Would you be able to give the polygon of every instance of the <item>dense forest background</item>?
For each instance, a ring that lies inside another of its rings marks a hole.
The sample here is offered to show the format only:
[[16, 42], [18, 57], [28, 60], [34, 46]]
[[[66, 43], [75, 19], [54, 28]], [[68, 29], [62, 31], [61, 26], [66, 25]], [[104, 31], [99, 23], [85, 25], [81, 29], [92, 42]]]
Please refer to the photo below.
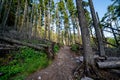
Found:
[[[80, 35], [81, 35], [80, 30], [77, 13], [76, 4], [71, 0], [62, 0], [55, 2], [57, 1], [51, 0], [32, 0], [28, 1], [24, 0], [18, 1], [20, 0], [11, 0], [9, 1], [5, 0], [1, 0], [0, 12], [1, 16], [0, 17], [1, 29], [0, 29], [3, 34], [5, 35], [4, 32], [8, 33], [9, 32], [15, 34], [14, 37], [20, 35], [19, 37], [22, 37], [22, 39], [26, 38], [27, 39], [31, 39], [32, 37], [37, 38], [52, 40], [59, 43], [70, 44], [77, 42], [81, 42]], [[108, 6], [108, 11], [104, 16], [100, 22], [98, 15], [96, 14], [101, 30], [102, 31], [105, 31], [110, 33], [114, 35], [112, 37], [108, 39], [108, 41], [114, 39], [112, 38], [116, 39], [111, 42], [114, 43], [117, 45], [119, 44], [119, 21], [119, 14], [120, 16], [119, 9], [119, 1], [115, 0], [117, 1], [113, 1], [113, 4], [109, 5]], [[85, 15], [87, 19], [87, 23], [89, 27], [91, 34], [92, 37], [95, 37], [95, 35], [92, 24], [92, 20], [90, 16], [90, 12], [88, 9], [89, 4], [85, 1], [83, 1], [84, 11], [85, 9]], [[103, 32], [103, 35], [105, 35]]]
[[[91, 73], [96, 75], [99, 76], [99, 73], [97, 73], [96, 63], [95, 62], [94, 55], [98, 54], [100, 58], [100, 60], [97, 59], [98, 63], [102, 59], [106, 60], [108, 56], [120, 56], [120, 5], [120, 1], [118, 0], [111, 0], [112, 4], [108, 5], [107, 10], [107, 11], [101, 19], [99, 19], [99, 13], [95, 11], [94, 5], [92, 1], [93, 0], [75, 0], [77, 1], [71, 0], [0, 0], [0, 56], [0, 63], [1, 61], [0, 68], [0, 76], [2, 75], [1, 79], [6, 80], [10, 77], [10, 79], [11, 79], [15, 78], [10, 76], [17, 74], [18, 75], [24, 79], [27, 76], [38, 69], [40, 67], [41, 69], [46, 67], [50, 64], [61, 47], [67, 46], [71, 47], [71, 50], [76, 52], [74, 53], [81, 53], [84, 58], [83, 65], [84, 63], [84, 70], [83, 68], [84, 73], [90, 76]], [[108, 64], [106, 68], [120, 67], [120, 63], [117, 64], [117, 62], [112, 62], [110, 66], [108, 62], [104, 64]], [[26, 73], [25, 72], [25, 70], [29, 65], [33, 66]], [[103, 68], [103, 64], [99, 64], [97, 65], [101, 67], [99, 68]], [[105, 35], [108, 34], [113, 35], [109, 37]], [[18, 73], [25, 73], [22, 77], [21, 75]], [[77, 72], [81, 74], [79, 71], [77, 69]], [[13, 52], [13, 55], [9, 54]], [[35, 63], [32, 65], [29, 63]], [[16, 80], [20, 78], [16, 77]], [[24, 65], [28, 65], [28, 66], [24, 66]], [[40, 62], [39, 60], [40, 57]], [[7, 67], [5, 66], [8, 65]]]

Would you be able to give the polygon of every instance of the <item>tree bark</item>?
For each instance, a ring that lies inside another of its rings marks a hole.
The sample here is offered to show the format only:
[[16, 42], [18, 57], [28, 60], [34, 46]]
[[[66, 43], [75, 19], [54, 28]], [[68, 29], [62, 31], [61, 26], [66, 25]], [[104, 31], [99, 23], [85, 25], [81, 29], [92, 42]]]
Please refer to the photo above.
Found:
[[37, 50], [44, 50], [43, 46], [36, 46], [36, 45], [24, 42], [23, 42], [16, 40], [5, 37], [0, 37], [0, 41], [1, 40], [11, 43], [20, 45], [27, 46], [33, 48]]
[[51, 21], [51, 12], [50, 8], [51, 4], [51, 0], [49, 0], [48, 7], [48, 39], [51, 40], [51, 31], [50, 33], [51, 29], [51, 25], [50, 27]]
[[74, 17], [71, 17], [72, 22], [73, 26], [73, 35], [74, 33], [73, 40], [74, 44], [76, 41], [75, 34], [75, 30], [76, 24], [75, 26], [75, 21]]
[[84, 14], [85, 14], [84, 10], [82, 6], [82, 0], [76, 0], [76, 2], [78, 13], [79, 24], [81, 28], [82, 40], [84, 52], [84, 61], [87, 69], [88, 71], [89, 65], [94, 66], [94, 60], [93, 55], [94, 55], [92, 51], [92, 48], [90, 44], [90, 36], [87, 24], [86, 23], [86, 19]]
[[105, 62], [97, 62], [98, 67], [101, 68], [120, 68], [120, 61], [109, 61]]
[[28, 1], [26, 0], [25, 1], [24, 8], [24, 12], [22, 21], [21, 30], [20, 28], [21, 32], [23, 27], [24, 28], [25, 27], [26, 19], [27, 11], [28, 7], [27, 9], [28, 5]]
[[100, 29], [97, 21], [95, 12], [92, 0], [89, 0], [89, 3], [92, 16], [94, 28], [95, 28], [96, 35], [98, 43], [98, 47], [100, 54], [100, 56], [105, 56], [104, 44], [103, 43], [102, 39], [102, 35], [100, 31]]
[[[8, 10], [7, 8], [7, 7], [6, 7], [3, 18], [1, 26], [2, 26], [3, 34], [6, 29], [6, 25], [5, 27], [7, 21], [10, 10], [12, 2], [12, 0], [10, 0], [8, 7]], [[6, 2], [6, 4], [7, 4], [7, 3]]]
[[18, 18], [19, 13], [20, 15], [19, 11], [20, 13], [20, 0], [18, 0], [17, 5], [17, 10], [15, 16], [15, 18], [14, 29], [17, 30]]
[[47, 39], [47, 12], [45, 8], [44, 17], [44, 21], [45, 19], [44, 24], [45, 30], [44, 35], [44, 39]]
[[[28, 14], [27, 16], [27, 20], [26, 24], [27, 22], [26, 27], [27, 27], [26, 32], [27, 30], [26, 34], [27, 32], [26, 37], [28, 39], [30, 39], [29, 34], [29, 29], [31, 26], [30, 22], [30, 18]], [[29, 12], [29, 11], [28, 10], [28, 12]]]
[[116, 61], [120, 60], [120, 57], [107, 57], [107, 61]]
[[35, 11], [36, 15], [35, 13], [34, 18], [35, 22], [33, 23], [35, 23], [34, 28], [34, 39], [38, 38], [37, 37], [37, 29], [38, 19], [37, 6], [35, 6]]
[[41, 9], [42, 7], [40, 5], [39, 12], [39, 17], [38, 21], [40, 21], [38, 23], [40, 28], [39, 29], [39, 34], [41, 38], [42, 33], [41, 35], [42, 31], [42, 30], [41, 26], [42, 28], [41, 23], [42, 19], [41, 21], [42, 15], [41, 17], [42, 14]]
[[78, 20], [79, 19], [75, 18], [75, 25], [77, 26], [78, 38], [80, 45], [82, 41], [81, 40], [80, 29], [79, 25]]
[[4, 2], [6, 1], [4, 0], [2, 0], [0, 3], [0, 17], [1, 19], [1, 14]]
[[22, 19], [22, 23], [20, 29], [21, 34], [22, 32], [23, 39], [26, 38], [27, 30], [26, 32], [27, 26], [26, 28], [27, 23], [27, 19], [28, 11], [28, 0], [25, 0], [24, 9], [23, 18]]
[[34, 5], [32, 5], [31, 10], [30, 21], [28, 34], [29, 39], [31, 39], [32, 32], [33, 24], [33, 19], [34, 9]]
[[[99, 16], [97, 11], [96, 13], [97, 20], [99, 27], [101, 25], [100, 22]], [[105, 38], [102, 27], [103, 27], [103, 25], [100, 29], [101, 35], [102, 35], [102, 39], [106, 39]]]

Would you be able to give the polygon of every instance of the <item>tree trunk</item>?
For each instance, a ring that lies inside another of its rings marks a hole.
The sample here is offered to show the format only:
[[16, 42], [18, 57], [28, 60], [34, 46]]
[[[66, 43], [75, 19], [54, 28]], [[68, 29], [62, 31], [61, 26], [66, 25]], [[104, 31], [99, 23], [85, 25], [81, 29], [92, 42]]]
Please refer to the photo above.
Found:
[[17, 10], [15, 16], [15, 18], [14, 29], [17, 30], [18, 19], [18, 15], [21, 13], [19, 13], [20, 7], [20, 0], [18, 0], [17, 5]]
[[23, 8], [21, 6], [22, 4], [20, 0], [20, 4], [18, 12], [19, 15], [18, 18], [17, 31], [20, 32], [21, 23], [22, 23], [20, 12], [21, 12], [21, 8]]
[[100, 54], [100, 56], [105, 56], [104, 43], [103, 45], [102, 35], [100, 31], [100, 29], [97, 21], [95, 12], [92, 0], [89, 0], [89, 3], [92, 16], [94, 28], [95, 28], [96, 36], [98, 43], [98, 47]]
[[71, 29], [69, 27], [68, 32], [69, 34], [68, 39], [69, 45], [74, 44], [72, 42], [72, 38]]
[[120, 60], [120, 57], [107, 57], [107, 60], [105, 61], [116, 61]]
[[[7, 42], [16, 44], [26, 46], [33, 48], [37, 50], [44, 50], [44, 47], [43, 49], [44, 46], [36, 46], [36, 45], [24, 42], [23, 42], [16, 40], [5, 37], [0, 37], [0, 40], [6, 41]], [[46, 47], [47, 46], [45, 46], [45, 47]]]
[[51, 29], [50, 25], [51, 23], [51, 11], [50, 10], [51, 2], [50, 1], [52, 0], [49, 0], [48, 13], [48, 39], [51, 40], [51, 31], [50, 33]]
[[[100, 31], [103, 39], [105, 39], [105, 38], [102, 27], [104, 26], [101, 26]], [[100, 23], [100, 21], [97, 11], [96, 13], [98, 25], [102, 25]]]
[[2, 10], [5, 0], [2, 0], [0, 3], [0, 17], [1, 19], [1, 14]]
[[89, 69], [89, 65], [92, 66], [94, 66], [94, 60], [93, 55], [94, 55], [92, 51], [92, 48], [90, 44], [90, 37], [88, 27], [86, 23], [85, 13], [83, 8], [82, 5], [82, 0], [76, 0], [76, 2], [78, 13], [79, 24], [81, 28], [82, 41], [83, 45], [84, 53], [84, 60], [87, 71]]
[[30, 22], [28, 34], [29, 40], [31, 37], [32, 33], [33, 21], [34, 8], [34, 5], [32, 5], [31, 13], [30, 18]]
[[[26, 34], [27, 32], [26, 37], [27, 39], [31, 39], [29, 37], [29, 30], [30, 26], [31, 26], [29, 22], [30, 20], [29, 21], [30, 18], [28, 14], [27, 16], [27, 20], [26, 24], [27, 22], [26, 27], [27, 27], [26, 30]], [[27, 10], [27, 12], [28, 12], [28, 11]]]
[[82, 41], [81, 40], [80, 29], [79, 25], [78, 20], [79, 19], [75, 18], [76, 26], [77, 26], [78, 38], [80, 44], [83, 44], [81, 43]]
[[44, 38], [45, 40], [47, 37], [47, 11], [45, 9], [44, 14], [44, 28], [45, 26]]
[[101, 68], [120, 68], [120, 61], [108, 61], [104, 62], [97, 62], [98, 67]]
[[48, 22], [48, 39], [51, 40], [51, 33], [50, 30], [51, 32], [50, 21], [51, 23], [50, 19], [50, 15], [49, 13]]
[[35, 11], [36, 15], [35, 13], [34, 18], [35, 22], [33, 23], [35, 23], [34, 28], [34, 39], [36, 39], [37, 35], [37, 25], [38, 21], [37, 17], [38, 19], [37, 7], [35, 7]]
[[12, 2], [12, 0], [10, 0], [8, 7], [8, 10], [7, 8], [7, 7], [6, 7], [2, 21], [2, 24], [1, 24], [3, 32], [3, 34], [6, 29], [6, 25], [5, 27], [7, 21], [10, 10]]
[[28, 4], [27, 0], [25, 0], [24, 11], [22, 22], [21, 29], [21, 31], [23, 27], [24, 29], [25, 25], [27, 12], [27, 8]]
[[57, 36], [57, 42], [60, 43], [60, 24], [61, 26], [60, 21], [60, 16], [58, 16], [58, 21], [57, 25], [58, 23], [57, 27], [58, 35], [57, 34], [58, 38]]
[[42, 29], [41, 26], [42, 28], [41, 23], [41, 16], [42, 18], [41, 14], [42, 16], [41, 11], [41, 6], [39, 9], [39, 20], [38, 21], [40, 22], [38, 22], [40, 29], [39, 27], [39, 32], [40, 38], [42, 34], [40, 33], [42, 33]]
[[26, 33], [27, 35], [26, 30], [27, 19], [28, 7], [28, 2], [29, 1], [25, 0], [24, 8], [23, 19], [22, 17], [22, 22], [20, 30], [21, 34], [22, 32], [23, 38], [26, 38]]
[[76, 25], [75, 27], [75, 21], [74, 17], [71, 17], [72, 22], [73, 26], [73, 35], [74, 33], [73, 40], [74, 44], [76, 40], [75, 35], [75, 29]]

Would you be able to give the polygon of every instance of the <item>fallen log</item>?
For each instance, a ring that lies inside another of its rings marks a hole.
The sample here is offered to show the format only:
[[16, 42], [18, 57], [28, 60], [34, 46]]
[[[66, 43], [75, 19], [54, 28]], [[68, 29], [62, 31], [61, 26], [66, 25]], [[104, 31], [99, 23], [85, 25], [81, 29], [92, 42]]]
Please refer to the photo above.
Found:
[[0, 48], [0, 51], [12, 50], [15, 50], [15, 48]]
[[0, 44], [0, 47], [15, 47], [10, 45], [4, 44]]
[[[37, 45], [30, 43], [22, 42], [17, 40], [5, 37], [0, 37], [0, 41], [3, 41], [11, 44], [18, 48], [22, 46], [26, 46], [32, 48], [36, 50], [44, 50], [46, 53], [48, 57], [48, 58], [52, 58], [53, 59], [55, 55], [54, 56], [54, 51], [53, 51], [55, 43], [56, 42], [51, 42], [51, 44], [50, 45], [42, 44], [35, 44]], [[1, 50], [2, 50], [2, 49], [1, 48]], [[6, 51], [7, 51], [7, 50], [6, 49]]]
[[37, 44], [37, 46], [49, 47], [47, 46], [49, 45], [41, 44]]
[[97, 62], [98, 67], [101, 68], [120, 68], [120, 61], [109, 61], [105, 62]]
[[36, 46], [36, 45], [24, 42], [23, 42], [16, 40], [5, 37], [0, 37], [0, 40], [11, 43], [20, 45], [25, 46], [29, 46], [27, 47], [33, 48], [37, 50], [43, 50], [45, 49], [41, 46]]
[[[83, 62], [84, 58], [83, 56], [80, 56], [75, 58], [76, 62], [79, 62], [77, 63], [82, 62]], [[107, 59], [105, 58], [107, 57], [101, 57], [98, 55], [94, 55], [94, 59], [103, 60]]]
[[107, 57], [107, 60], [104, 61], [119, 61], [120, 59], [120, 57]]

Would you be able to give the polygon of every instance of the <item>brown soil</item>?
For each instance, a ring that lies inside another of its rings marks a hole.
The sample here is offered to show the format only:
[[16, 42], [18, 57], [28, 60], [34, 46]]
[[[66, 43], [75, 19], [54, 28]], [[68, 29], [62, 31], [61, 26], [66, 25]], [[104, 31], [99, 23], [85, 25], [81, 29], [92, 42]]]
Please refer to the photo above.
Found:
[[72, 73], [76, 66], [77, 66], [76, 62], [74, 58], [76, 57], [74, 53], [71, 51], [70, 52], [70, 48], [66, 46], [64, 48], [60, 48], [62, 49], [60, 50], [52, 64], [50, 65], [46, 68], [42, 70], [36, 72], [30, 75], [26, 80], [75, 80], [73, 77], [73, 73]]

